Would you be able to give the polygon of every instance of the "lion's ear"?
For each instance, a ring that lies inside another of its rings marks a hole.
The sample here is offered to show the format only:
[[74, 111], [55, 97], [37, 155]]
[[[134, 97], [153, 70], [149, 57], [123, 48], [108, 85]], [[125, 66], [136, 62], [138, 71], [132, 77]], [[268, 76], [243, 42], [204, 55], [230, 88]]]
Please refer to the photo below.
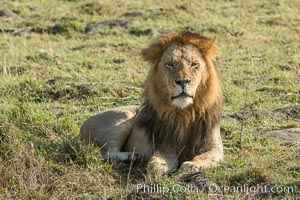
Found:
[[151, 64], [154, 65], [156, 65], [159, 60], [167, 47], [180, 35], [177, 32], [169, 31], [164, 34], [161, 35], [154, 39], [154, 42], [148, 47], [142, 50], [141, 55], [142, 53], [143, 58]]
[[163, 48], [161, 44], [159, 43], [154, 43], [152, 44], [148, 47], [143, 49], [141, 53], [144, 59], [150, 63], [151, 64], [155, 65], [158, 61], [160, 58], [163, 51]]
[[207, 42], [206, 40], [205, 42], [201, 49], [205, 57], [210, 60], [214, 59], [217, 51], [217, 48], [215, 43], [216, 39], [216, 37], [215, 37], [211, 39], [210, 38]]

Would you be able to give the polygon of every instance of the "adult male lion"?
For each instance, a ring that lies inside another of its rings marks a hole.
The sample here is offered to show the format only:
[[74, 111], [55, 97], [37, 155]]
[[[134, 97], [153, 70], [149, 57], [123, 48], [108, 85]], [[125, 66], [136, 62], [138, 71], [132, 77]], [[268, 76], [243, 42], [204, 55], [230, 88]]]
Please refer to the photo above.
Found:
[[214, 41], [191, 32], [171, 32], [157, 38], [148, 48], [142, 50], [142, 57], [152, 65], [144, 85], [144, 101], [141, 107], [131, 106], [112, 109], [92, 117], [85, 122], [80, 131], [81, 138], [88, 141], [92, 141], [100, 145], [105, 145], [105, 149], [112, 157], [126, 155], [121, 152], [138, 152], [148, 159], [148, 170], [157, 174], [169, 173], [180, 166], [184, 169], [192, 169], [196, 170], [205, 169], [215, 165], [223, 159], [223, 147], [220, 134], [220, 120], [222, 97], [218, 76], [212, 62], [216, 49]]

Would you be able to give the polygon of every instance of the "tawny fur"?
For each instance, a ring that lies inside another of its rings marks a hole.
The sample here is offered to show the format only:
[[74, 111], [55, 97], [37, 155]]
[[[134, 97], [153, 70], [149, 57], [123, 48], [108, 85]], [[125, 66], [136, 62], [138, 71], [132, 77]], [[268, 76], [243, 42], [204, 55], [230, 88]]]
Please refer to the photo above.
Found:
[[[140, 153], [149, 159], [148, 170], [156, 172], [160, 174], [170, 172], [182, 164], [181, 168], [190, 168], [205, 169], [215, 165], [223, 159], [223, 148], [220, 133], [220, 119], [222, 103], [222, 94], [217, 73], [212, 61], [216, 52], [216, 47], [213, 38], [212, 40], [194, 33], [188, 32], [170, 32], [157, 38], [149, 47], [142, 50], [142, 57], [151, 64], [151, 68], [144, 84], [144, 100], [142, 106], [138, 111], [136, 107], [126, 108], [126, 107], [114, 109], [95, 116], [86, 121], [81, 128], [81, 138], [86, 140], [93, 141], [100, 145], [106, 144], [106, 150], [114, 153], [129, 152], [135, 151]], [[181, 100], [188, 103], [181, 108], [175, 105], [172, 100], [176, 93], [181, 87], [189, 92], [190, 97], [185, 97]], [[176, 70], [166, 64], [169, 59], [177, 60]], [[178, 86], [178, 80], [189, 79], [187, 86]], [[195, 69], [186, 66], [191, 64], [193, 59], [199, 63]], [[188, 102], [185, 98], [190, 98]], [[106, 122], [102, 122], [103, 118]]]
[[[200, 148], [206, 146], [198, 143], [205, 142], [199, 138], [205, 138], [205, 134], [209, 134], [212, 123], [218, 122], [221, 114], [222, 96], [220, 85], [217, 73], [212, 62], [216, 52], [216, 48], [214, 41], [190, 32], [176, 33], [178, 32], [170, 32], [156, 39], [150, 47], [142, 50], [142, 55], [152, 66], [145, 83], [144, 100], [145, 111], [141, 113], [138, 122], [143, 126], [151, 125], [156, 118], [161, 122], [154, 122], [153, 126], [155, 126], [149, 136], [149, 140], [156, 140], [156, 143], [168, 143], [173, 146], [177, 146], [177, 153], [181, 152], [182, 162], [206, 150]], [[179, 109], [162, 101], [162, 96], [166, 96], [161, 84], [164, 74], [157, 73], [157, 63], [167, 48], [173, 44], [186, 44], [188, 43], [192, 44], [200, 49], [201, 53], [205, 60], [206, 64], [206, 70], [203, 74], [201, 82], [193, 104], [189, 107], [185, 109]], [[155, 90], [149, 89], [154, 84]], [[163, 133], [160, 133], [159, 129], [163, 129]], [[193, 152], [198, 147], [198, 152]], [[190, 145], [185, 145], [188, 141]]]

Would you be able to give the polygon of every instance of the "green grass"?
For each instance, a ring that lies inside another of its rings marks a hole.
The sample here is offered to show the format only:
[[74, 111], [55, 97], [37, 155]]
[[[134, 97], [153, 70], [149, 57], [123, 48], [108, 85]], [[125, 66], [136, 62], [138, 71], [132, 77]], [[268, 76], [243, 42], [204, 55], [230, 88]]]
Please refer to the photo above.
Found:
[[[182, 30], [189, 29], [209, 37], [216, 36], [219, 52], [215, 62], [219, 72], [224, 96], [224, 113], [231, 114], [242, 111], [259, 110], [270, 110], [283, 107], [299, 105], [300, 45], [300, 1], [287, 0], [261, 1], [146, 1], [99, 1], [91, 0], [75, 1], [67, 0], [44, 1], [31, 0], [27, 1], [0, 1], [0, 10], [11, 11], [19, 17], [5, 16], [0, 17], [0, 191], [0, 199], [60, 199], [64, 198], [93, 199], [98, 197], [120, 199], [136, 189], [136, 184], [153, 184], [154, 180], [145, 176], [145, 165], [135, 165], [129, 172], [129, 164], [110, 164], [103, 160], [100, 154], [100, 148], [83, 145], [75, 139], [83, 122], [89, 117], [109, 108], [126, 105], [140, 104], [142, 100], [141, 95], [143, 82], [149, 68], [139, 55], [139, 51], [148, 45], [153, 37], [168, 30]], [[299, 147], [286, 147], [265, 137], [253, 136], [247, 133], [292, 127], [300, 127], [299, 117], [276, 119], [267, 116], [258, 118], [253, 117], [242, 121], [223, 121], [222, 126], [222, 135], [225, 148], [225, 162], [218, 167], [207, 171], [206, 175], [222, 187], [237, 186], [246, 184], [250, 186], [263, 185], [282, 185], [295, 187], [294, 193], [271, 193], [267, 198], [295, 198], [300, 196], [300, 167]], [[167, 193], [163, 196], [170, 199], [223, 197], [258, 198], [264, 195], [248, 195], [233, 193], [215, 196], [211, 196], [205, 192], [195, 193], [182, 193]], [[128, 27], [105, 28], [89, 34], [84, 33], [85, 27], [91, 24], [114, 19], [129, 20]], [[176, 173], [159, 181], [159, 185], [172, 188], [179, 180], [180, 174]], [[152, 33], [148, 35], [137, 35], [131, 33], [151, 29]], [[150, 194], [149, 198], [161, 197], [161, 194]], [[242, 126], [242, 149], [239, 143]], [[126, 179], [130, 172], [130, 180]]]

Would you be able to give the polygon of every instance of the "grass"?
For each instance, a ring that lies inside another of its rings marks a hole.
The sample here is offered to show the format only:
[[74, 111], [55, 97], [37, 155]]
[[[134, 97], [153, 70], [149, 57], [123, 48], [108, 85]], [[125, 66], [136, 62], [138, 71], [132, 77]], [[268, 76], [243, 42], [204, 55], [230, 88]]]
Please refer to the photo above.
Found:
[[[180, 173], [175, 173], [156, 182], [145, 175], [145, 166], [136, 164], [129, 172], [129, 164], [111, 164], [104, 161], [99, 153], [100, 147], [85, 146], [75, 139], [83, 122], [89, 117], [109, 108], [126, 105], [141, 104], [142, 84], [149, 68], [139, 55], [139, 51], [148, 44], [155, 35], [170, 30], [192, 30], [206, 36], [216, 36], [219, 49], [216, 63], [220, 76], [224, 97], [224, 113], [229, 114], [254, 110], [270, 110], [283, 107], [299, 105], [300, 35], [299, 31], [300, 21], [300, 2], [291, 0], [257, 1], [121, 1], [97, 1], [93, 0], [73, 1], [31, 1], [0, 1], [0, 10], [11, 13], [0, 17], [0, 79], [0, 199], [55, 199], [72, 198], [79, 199], [110, 198], [117, 199], [124, 198], [140, 184], [150, 185], [156, 183], [163, 187], [171, 188], [179, 182]], [[242, 121], [227, 120], [222, 123], [222, 135], [225, 148], [225, 162], [218, 167], [207, 171], [205, 175], [222, 187], [247, 185], [290, 186], [294, 187], [294, 192], [280, 192], [250, 195], [231, 193], [212, 195], [205, 192], [183, 192], [162, 194], [158, 193], [144, 194], [146, 198], [162, 197], [172, 199], [215, 198], [295, 198], [300, 196], [300, 166], [299, 147], [290, 147], [282, 145], [266, 137], [253, 136], [247, 133], [292, 127], [300, 127], [299, 115], [280, 119], [263, 116], [249, 118]], [[85, 34], [85, 26], [113, 19], [126, 20], [129, 24], [125, 27], [108, 27]], [[242, 148], [240, 148], [240, 139], [242, 125]]]

